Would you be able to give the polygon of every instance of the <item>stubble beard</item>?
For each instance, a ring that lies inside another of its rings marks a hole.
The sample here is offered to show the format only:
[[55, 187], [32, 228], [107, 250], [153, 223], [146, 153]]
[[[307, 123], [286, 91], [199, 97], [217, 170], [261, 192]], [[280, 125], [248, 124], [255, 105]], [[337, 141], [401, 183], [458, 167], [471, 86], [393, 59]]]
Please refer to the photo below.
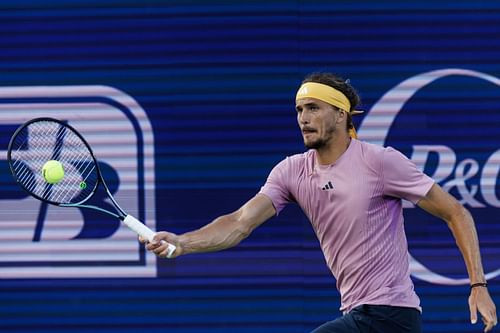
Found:
[[319, 138], [315, 140], [310, 142], [306, 142], [306, 140], [304, 140], [304, 144], [306, 148], [311, 149], [320, 150], [328, 146], [331, 139], [336, 130], [334, 129], [336, 128], [332, 127], [327, 130], [328, 137], [324, 138]]
[[310, 149], [314, 149], [318, 150], [327, 146], [327, 142], [326, 140], [321, 138], [311, 142], [308, 142], [304, 141], [304, 144], [306, 148]]

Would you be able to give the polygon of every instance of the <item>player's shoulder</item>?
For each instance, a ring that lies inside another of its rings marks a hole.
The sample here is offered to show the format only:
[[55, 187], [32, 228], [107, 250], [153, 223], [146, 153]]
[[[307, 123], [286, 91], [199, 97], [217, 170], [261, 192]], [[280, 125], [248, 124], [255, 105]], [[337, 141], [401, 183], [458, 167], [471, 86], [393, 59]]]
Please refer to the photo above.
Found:
[[368, 155], [381, 156], [389, 152], [390, 153], [400, 153], [398, 150], [390, 146], [386, 147], [375, 144], [369, 143], [370, 142], [356, 140], [360, 149], [362, 153]]
[[315, 150], [312, 149], [305, 152], [292, 155], [288, 156], [285, 160], [291, 165], [295, 166], [296, 167], [304, 167], [308, 165], [313, 165], [315, 161], [315, 157], [316, 155]]
[[408, 158], [398, 150], [390, 146], [386, 147], [362, 141], [356, 141], [359, 143], [358, 146], [363, 160], [373, 165], [380, 163], [390, 163], [399, 160]]
[[303, 163], [309, 160], [314, 159], [315, 155], [315, 151], [313, 150], [308, 150], [308, 151], [287, 156], [286, 159], [287, 161], [288, 159], [290, 163]]
[[387, 147], [385, 147], [367, 142], [363, 141], [356, 140], [354, 141], [358, 150], [360, 154], [365, 160], [366, 158], [373, 159], [382, 159], [384, 154], [387, 149]]
[[383, 169], [383, 165], [387, 157], [388, 152], [396, 152], [396, 150], [391, 147], [385, 147], [367, 142], [363, 141], [355, 140], [355, 148], [357, 151], [357, 162], [363, 165], [368, 169], [376, 173]]
[[289, 170], [295, 174], [301, 173], [301, 172], [312, 168], [314, 164], [315, 156], [315, 150], [308, 150], [308, 151], [291, 155], [288, 156], [278, 163], [277, 167]]

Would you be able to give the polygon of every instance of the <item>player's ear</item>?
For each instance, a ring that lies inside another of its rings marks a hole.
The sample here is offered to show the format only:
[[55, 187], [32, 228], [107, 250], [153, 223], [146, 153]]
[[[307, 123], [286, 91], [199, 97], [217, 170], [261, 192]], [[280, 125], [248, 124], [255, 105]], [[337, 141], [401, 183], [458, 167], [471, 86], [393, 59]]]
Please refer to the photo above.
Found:
[[347, 117], [347, 112], [345, 110], [341, 109], [337, 109], [337, 112], [338, 116], [336, 122], [339, 123], [343, 122], [346, 117]]

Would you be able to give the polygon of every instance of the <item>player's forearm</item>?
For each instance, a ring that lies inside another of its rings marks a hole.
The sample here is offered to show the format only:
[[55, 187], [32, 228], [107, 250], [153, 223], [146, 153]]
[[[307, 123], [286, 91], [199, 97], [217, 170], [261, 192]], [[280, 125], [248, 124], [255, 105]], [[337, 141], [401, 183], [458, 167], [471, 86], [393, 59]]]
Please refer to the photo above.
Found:
[[473, 219], [469, 211], [461, 206], [460, 207], [455, 215], [447, 222], [455, 238], [457, 244], [463, 256], [471, 283], [485, 282], [485, 278], [481, 260], [478, 238]]
[[247, 227], [239, 221], [240, 213], [236, 212], [234, 213], [222, 216], [216, 219], [211, 223], [197, 230], [180, 235], [178, 240], [183, 254], [205, 252], [217, 251], [232, 247], [238, 244], [251, 233], [251, 229]]

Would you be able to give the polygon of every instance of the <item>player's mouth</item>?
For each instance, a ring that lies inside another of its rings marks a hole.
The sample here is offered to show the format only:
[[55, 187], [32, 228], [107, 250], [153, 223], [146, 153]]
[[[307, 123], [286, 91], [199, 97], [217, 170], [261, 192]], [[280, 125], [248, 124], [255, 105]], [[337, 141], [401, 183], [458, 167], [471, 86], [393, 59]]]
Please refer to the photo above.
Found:
[[303, 127], [305, 128], [301, 128], [303, 129], [301, 130], [303, 135], [306, 135], [311, 134], [316, 132], [316, 130], [312, 128], [307, 127]]

